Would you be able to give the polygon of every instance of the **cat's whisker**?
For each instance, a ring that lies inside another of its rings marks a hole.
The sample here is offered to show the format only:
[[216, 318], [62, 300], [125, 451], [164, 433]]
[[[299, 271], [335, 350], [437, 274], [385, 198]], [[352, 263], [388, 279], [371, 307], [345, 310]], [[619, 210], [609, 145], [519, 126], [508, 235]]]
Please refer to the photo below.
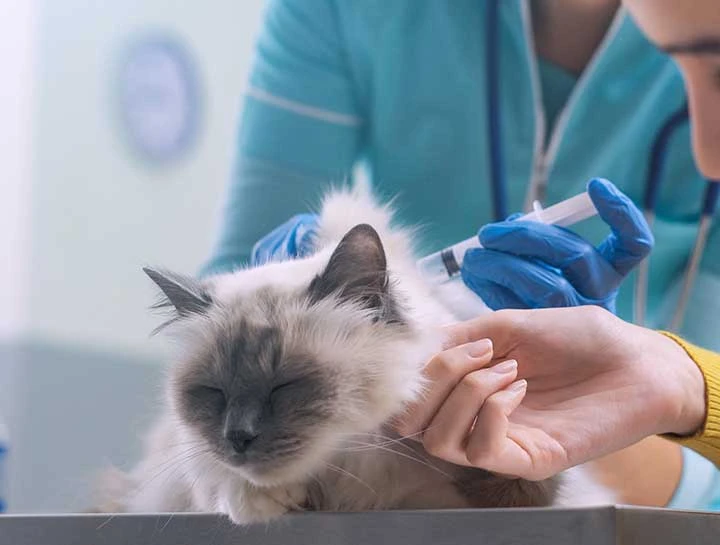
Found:
[[96, 531], [100, 530], [109, 524], [117, 516], [114, 514], [110, 514], [103, 522], [96, 527]]
[[[375, 443], [372, 447], [413, 461], [429, 468], [452, 480], [454, 478], [447, 473], [438, 468], [426, 459], [424, 459], [409, 455], [403, 452], [400, 452], [389, 447], [379, 445]], [[367, 450], [371, 450], [371, 448], [367, 448]]]
[[419, 436], [420, 437], [427, 431], [425, 430], [420, 430], [420, 431], [413, 433], [399, 436], [397, 440], [400, 441], [407, 439], [413, 439]]
[[189, 489], [191, 495], [194, 489], [199, 480], [203, 475], [202, 473], [198, 472], [196, 477], [195, 478], [192, 482]]
[[171, 470], [173, 470], [166, 476], [168, 478], [181, 469], [183, 465], [199, 457], [212, 452], [209, 448], [198, 449], [181, 453], [164, 462], [157, 467], [162, 468], [159, 472], [155, 473], [152, 477], [142, 483], [140, 487], [138, 487], [138, 492], [143, 490], [159, 477]]
[[167, 521], [166, 521], [160, 529], [160, 533], [162, 533], [167, 527], [171, 521], [174, 516], [174, 513], [170, 513], [170, 514]]
[[397, 438], [393, 438], [380, 434], [366, 433], [358, 435], [366, 435], [371, 437], [375, 437], [384, 440], [377, 444], [385, 446], [395, 444], [402, 446], [406, 449], [414, 452], [414, 449], [410, 446], [404, 443], [405, 440], [424, 433], [422, 431], [410, 435]]
[[352, 441], [347, 440], [344, 442], [352, 442], [360, 446], [357, 447], [352, 447], [343, 449], [347, 452], [362, 452], [374, 449], [374, 448], [379, 447], [388, 446], [396, 444], [413, 453], [417, 452], [412, 447], [400, 441], [395, 440], [389, 441], [376, 442], [372, 442]]
[[200, 445], [197, 446], [178, 452], [167, 458], [163, 460], [158, 464], [148, 469], [153, 472], [176, 462], [180, 463], [179, 459], [191, 453], [200, 450], [210, 450], [206, 447], [202, 449]]
[[332, 470], [345, 475], [353, 479], [365, 487], [372, 492], [377, 496], [378, 492], [367, 483], [359, 477], [351, 472], [339, 466], [332, 464], [328, 462], [324, 462], [325, 466]]
[[191, 440], [183, 441], [175, 443], [169, 443], [166, 448], [173, 448], [184, 447], [195, 446], [203, 444], [206, 444], [206, 441], [199, 439], [195, 439]]

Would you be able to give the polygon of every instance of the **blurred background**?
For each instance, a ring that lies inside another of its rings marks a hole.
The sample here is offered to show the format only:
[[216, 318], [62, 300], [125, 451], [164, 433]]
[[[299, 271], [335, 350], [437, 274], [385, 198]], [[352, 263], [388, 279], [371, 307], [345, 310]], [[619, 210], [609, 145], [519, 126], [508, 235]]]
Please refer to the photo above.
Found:
[[146, 310], [155, 297], [152, 285], [140, 270], [143, 265], [155, 264], [194, 274], [211, 251], [222, 191], [230, 172], [236, 120], [263, 6], [262, 0], [187, 2], [163, 0], [96, 1], [92, 0], [0, 0], [0, 182], [0, 418], [8, 429], [10, 449], [4, 485], [11, 512], [63, 512], [87, 509], [93, 473], [108, 463], [128, 467], [140, 451], [138, 437], [150, 418], [168, 348], [162, 339], [148, 336], [161, 319]]

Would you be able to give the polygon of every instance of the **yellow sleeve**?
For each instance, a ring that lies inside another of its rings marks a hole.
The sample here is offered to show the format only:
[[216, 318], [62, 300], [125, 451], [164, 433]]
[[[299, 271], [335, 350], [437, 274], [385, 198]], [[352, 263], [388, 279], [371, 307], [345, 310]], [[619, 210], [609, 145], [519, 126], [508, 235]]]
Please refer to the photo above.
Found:
[[720, 466], [720, 354], [693, 345], [675, 335], [665, 332], [661, 332], [681, 345], [698, 366], [704, 376], [707, 413], [704, 425], [695, 435], [683, 437], [672, 435], [666, 435], [665, 437], [695, 451]]

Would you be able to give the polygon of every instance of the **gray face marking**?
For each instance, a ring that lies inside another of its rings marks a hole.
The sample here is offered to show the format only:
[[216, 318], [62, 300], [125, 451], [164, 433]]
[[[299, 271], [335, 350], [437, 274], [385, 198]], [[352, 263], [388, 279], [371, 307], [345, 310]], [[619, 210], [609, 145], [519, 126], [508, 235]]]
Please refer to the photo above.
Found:
[[319, 426], [332, 415], [334, 397], [331, 377], [323, 376], [318, 365], [305, 355], [283, 353], [282, 333], [277, 327], [252, 325], [244, 319], [217, 330], [212, 350], [197, 357], [175, 378], [174, 385], [181, 417], [204, 438], [217, 454], [233, 465], [244, 466], [259, 472], [267, 471], [299, 454]]
[[[376, 232], [369, 225], [359, 225], [348, 232], [336, 249], [324, 270], [305, 288], [293, 293], [266, 286], [231, 302], [213, 301], [211, 289], [189, 277], [151, 270], [146, 271], [169, 299], [159, 307], [174, 307], [178, 314], [170, 321], [189, 320], [186, 325], [198, 329], [200, 341], [189, 347], [181, 363], [174, 368], [170, 386], [175, 405], [183, 421], [201, 437], [220, 460], [249, 471], [258, 476], [289, 465], [313, 450], [328, 428], [341, 435], [351, 430], [335, 428], [338, 414], [356, 414], [365, 410], [377, 383], [377, 369], [354, 368], [351, 373], [338, 372], [333, 362], [316, 360], [324, 345], [316, 306], [331, 300], [334, 309], [348, 309], [347, 313], [339, 312], [327, 342], [335, 347], [335, 354], [342, 354], [341, 338], [352, 339], [357, 322], [356, 316], [358, 303], [372, 312], [365, 320], [373, 327], [388, 327], [402, 335], [406, 333], [406, 324], [389, 284], [384, 250]], [[349, 341], [348, 350], [356, 350], [358, 346]], [[353, 354], [349, 351], [347, 358], [336, 356], [352, 362]], [[312, 349], [307, 340], [312, 336], [314, 340]]]

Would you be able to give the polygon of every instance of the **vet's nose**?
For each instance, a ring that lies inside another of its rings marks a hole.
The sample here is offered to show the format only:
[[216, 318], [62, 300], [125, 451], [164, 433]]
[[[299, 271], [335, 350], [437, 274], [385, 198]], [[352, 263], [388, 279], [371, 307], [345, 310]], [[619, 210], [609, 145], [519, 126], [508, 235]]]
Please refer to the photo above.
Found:
[[231, 444], [236, 453], [243, 454], [258, 435], [258, 434], [249, 430], [241, 429], [230, 429], [225, 431], [225, 437]]

